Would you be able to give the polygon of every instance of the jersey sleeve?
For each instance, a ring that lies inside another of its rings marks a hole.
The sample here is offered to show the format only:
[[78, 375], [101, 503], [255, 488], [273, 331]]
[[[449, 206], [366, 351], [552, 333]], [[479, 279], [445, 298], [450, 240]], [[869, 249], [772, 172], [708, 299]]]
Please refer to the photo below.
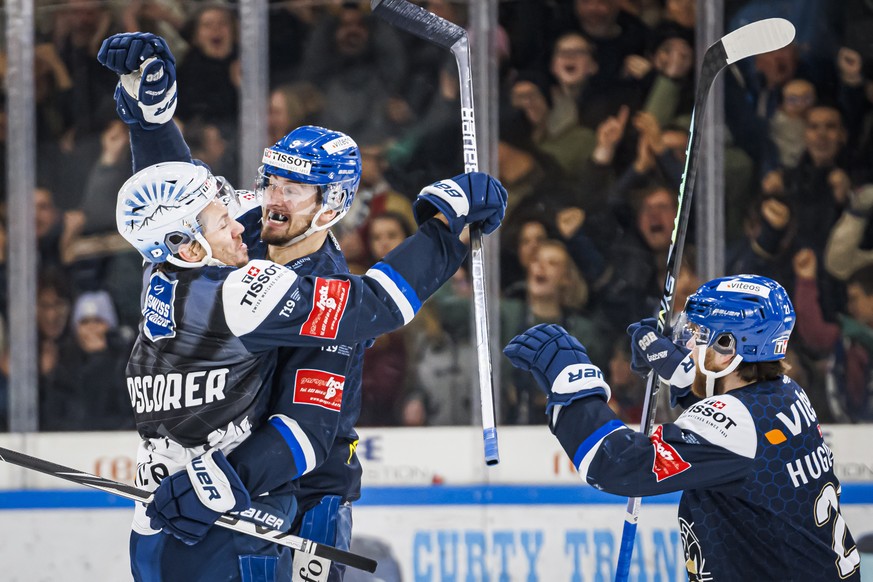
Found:
[[175, 122], [168, 122], [156, 128], [148, 130], [142, 128], [137, 124], [129, 125], [133, 167], [133, 173], [160, 162], [178, 161], [185, 162], [192, 162], [191, 152]]
[[349, 371], [357, 350], [356, 346], [336, 344], [312, 348], [297, 348], [286, 352], [273, 380], [274, 397], [268, 421], [260, 427], [229, 456], [229, 460], [251, 493], [257, 495], [274, 490], [290, 481], [311, 472], [323, 463], [337, 434]]
[[292, 269], [264, 260], [254, 260], [230, 273], [221, 287], [224, 315], [228, 328], [252, 352], [265, 351], [280, 346], [304, 346], [357, 343], [392, 331], [411, 321], [423, 302], [455, 273], [466, 256], [466, 246], [439, 221], [430, 220], [361, 277], [345, 273], [323, 276], [299, 276]]
[[654, 495], [696, 488], [732, 487], [742, 481], [751, 472], [757, 449], [756, 427], [748, 410], [738, 399], [728, 395], [721, 395], [693, 404], [673, 423], [658, 426], [649, 437], [624, 425], [600, 398], [581, 399], [562, 409], [553, 431], [572, 460], [581, 478], [596, 488], [615, 494], [631, 497]]

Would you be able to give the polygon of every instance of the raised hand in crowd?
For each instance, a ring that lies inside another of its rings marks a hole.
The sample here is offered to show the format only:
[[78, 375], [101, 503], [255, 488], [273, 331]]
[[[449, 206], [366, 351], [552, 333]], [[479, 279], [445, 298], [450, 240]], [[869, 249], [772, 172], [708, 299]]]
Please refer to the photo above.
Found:
[[625, 134], [625, 130], [629, 117], [629, 107], [623, 104], [617, 114], [606, 119], [599, 125], [596, 132], [597, 140], [597, 144], [592, 155], [594, 161], [599, 164], [606, 165], [610, 164], [613, 160], [618, 145]]
[[817, 275], [817, 260], [814, 250], [807, 248], [803, 248], [796, 253], [792, 260], [792, 265], [795, 275], [798, 279], [809, 280], [815, 280]]
[[828, 174], [828, 181], [834, 201], [839, 205], [843, 206], [847, 203], [851, 189], [851, 181], [846, 171], [840, 168], [835, 168]]
[[786, 228], [791, 217], [791, 212], [789, 206], [781, 199], [775, 197], [771, 197], [765, 199], [761, 204], [761, 215], [764, 221], [775, 231], [781, 231]]

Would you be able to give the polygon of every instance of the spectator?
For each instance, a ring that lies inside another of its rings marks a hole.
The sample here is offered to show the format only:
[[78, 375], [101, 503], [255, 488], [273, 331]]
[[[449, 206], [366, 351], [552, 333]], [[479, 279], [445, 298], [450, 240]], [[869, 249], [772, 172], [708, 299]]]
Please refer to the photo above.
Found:
[[630, 424], [640, 424], [646, 387], [646, 380], [633, 372], [630, 365], [631, 357], [630, 347], [626, 338], [622, 337], [614, 342], [608, 365], [608, 382], [612, 390], [609, 406], [623, 422]]
[[796, 230], [796, 222], [792, 220], [792, 211], [786, 200], [779, 196], [766, 196], [757, 201], [750, 212], [745, 225], [745, 237], [740, 239], [729, 248], [726, 263], [727, 274], [754, 273], [777, 280], [787, 289], [792, 289], [793, 276], [788, 265], [791, 256]]
[[217, 125], [230, 135], [236, 135], [239, 101], [238, 92], [240, 80], [235, 13], [228, 5], [214, 2], [206, 2], [198, 5], [183, 32], [191, 48], [177, 66], [178, 94], [178, 107], [175, 114], [185, 123], [199, 117]]
[[648, 40], [649, 30], [641, 20], [622, 9], [620, 0], [575, 0], [572, 14], [565, 14], [566, 24], [581, 32], [595, 44], [599, 66], [599, 74], [606, 82], [618, 82], [627, 71], [628, 57], [644, 55]]
[[555, 81], [551, 88], [552, 108], [550, 115], [550, 124], [555, 128], [578, 123], [583, 126], [594, 129], [614, 111], [615, 103], [609, 85], [598, 81], [596, 75], [599, 69], [594, 44], [579, 32], [568, 32], [563, 34], [555, 41], [549, 69]]
[[56, 269], [50, 268], [42, 271], [38, 282], [36, 307], [37, 327], [39, 346], [39, 357], [38, 366], [40, 378], [39, 384], [41, 395], [50, 389], [59, 362], [60, 346], [69, 335], [68, 327], [71, 305], [71, 298], [68, 284], [64, 275]]
[[849, 203], [841, 217], [831, 230], [825, 251], [824, 260], [827, 272], [843, 282], [853, 273], [861, 268], [873, 263], [873, 248], [871, 238], [871, 226], [870, 217], [873, 210], [873, 184], [866, 184], [849, 192]]
[[[409, 347], [411, 328], [407, 327], [379, 337], [370, 348], [365, 351], [362, 378], [362, 402], [359, 426], [395, 426], [400, 424], [401, 407], [412, 365]], [[385, 213], [373, 218], [370, 225], [368, 242], [371, 256], [376, 260], [380, 260], [412, 233], [403, 216], [391, 213]]]
[[666, 255], [670, 245], [677, 208], [676, 195], [661, 185], [632, 193], [631, 201], [635, 219], [633, 227], [613, 241], [608, 255], [608, 268], [595, 299], [595, 305], [609, 321], [609, 329], [623, 330], [631, 323], [654, 314], [664, 287], [663, 278]]
[[[828, 369], [828, 383], [827, 404], [834, 419], [841, 422], [870, 422], [873, 418], [873, 395], [871, 391], [871, 357], [873, 353], [873, 266], [863, 267], [851, 275], [847, 283], [848, 302], [847, 306], [848, 314], [839, 316], [837, 324], [825, 321], [819, 302], [819, 292], [816, 282], [817, 276], [817, 259], [812, 249], [802, 249], [794, 256], [793, 265], [797, 279], [794, 299], [797, 315], [797, 330], [805, 345], [819, 353], [831, 354]], [[812, 393], [809, 397], [816, 403]]]
[[345, 2], [335, 15], [328, 13], [315, 25], [302, 63], [302, 78], [318, 86], [325, 96], [325, 105], [318, 124], [347, 133], [363, 143], [381, 142], [389, 136], [387, 110], [389, 97], [398, 94], [407, 73], [407, 59], [396, 32], [388, 26], [376, 26], [371, 17], [355, 4]]
[[585, 171], [586, 164], [594, 150], [596, 143], [595, 132], [574, 122], [567, 121], [560, 125], [555, 124], [552, 117], [551, 86], [547, 76], [534, 72], [520, 73], [510, 88], [512, 106], [523, 111], [532, 128], [531, 139], [540, 151], [552, 157], [560, 166], [567, 177], [573, 179], [581, 178]]
[[557, 238], [557, 234], [551, 218], [546, 215], [535, 215], [523, 218], [520, 222], [509, 225], [502, 237], [501, 267], [500, 271], [502, 283], [501, 285], [503, 296], [509, 298], [520, 298], [524, 297], [527, 274], [539, 245], [546, 240]]
[[372, 219], [386, 212], [400, 215], [410, 231], [414, 231], [416, 227], [410, 200], [394, 190], [385, 178], [387, 163], [385, 157], [385, 146], [381, 144], [359, 145], [362, 165], [361, 180], [354, 205], [343, 221], [334, 228], [352, 272], [362, 275], [376, 260], [371, 254], [366, 242]]
[[282, 84], [271, 91], [268, 112], [268, 135], [269, 143], [274, 144], [297, 127], [310, 124], [313, 119], [320, 113], [323, 107], [323, 95], [311, 84], [304, 81], [291, 84]]
[[796, 167], [804, 151], [804, 135], [806, 128], [806, 114], [816, 101], [816, 93], [814, 85], [808, 81], [801, 79], [795, 79], [786, 83], [782, 90], [782, 102], [770, 121], [770, 134], [779, 152], [779, 162], [782, 167], [788, 169]]
[[117, 326], [117, 318], [109, 295], [104, 291], [84, 293], [77, 298], [72, 316], [73, 336], [60, 344], [57, 366], [40, 399], [40, 429], [48, 431], [59, 430], [117, 430], [134, 428], [129, 399], [124, 384], [124, 369], [131, 344], [112, 334]]
[[[574, 336], [582, 336], [590, 339], [592, 361], [607, 363], [607, 356], [602, 346], [607, 346], [602, 340], [604, 333], [587, 312], [588, 288], [565, 247], [560, 241], [549, 240], [539, 243], [527, 273], [525, 298], [521, 300], [504, 299], [501, 303], [501, 334], [507, 339], [538, 323], [558, 323], [568, 330], [572, 328]], [[507, 367], [506, 385], [503, 390], [505, 420], [510, 423], [537, 424], [541, 422], [545, 411], [545, 402], [529, 375], [517, 374]]]

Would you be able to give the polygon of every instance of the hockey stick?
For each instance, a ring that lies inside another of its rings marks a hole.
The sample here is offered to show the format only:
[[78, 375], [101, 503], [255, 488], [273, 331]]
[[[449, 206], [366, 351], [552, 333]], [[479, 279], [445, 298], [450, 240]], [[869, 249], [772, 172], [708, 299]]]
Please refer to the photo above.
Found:
[[[478, 156], [476, 140], [470, 50], [466, 31], [461, 27], [438, 16], [406, 0], [371, 0], [372, 12], [390, 24], [451, 51], [455, 57], [459, 71], [463, 149], [465, 172], [478, 172]], [[499, 457], [492, 378], [492, 365], [489, 343], [490, 339], [481, 228], [470, 225], [472, 278], [474, 301], [481, 410], [482, 417], [485, 459], [488, 465], [499, 464]]]
[[[331, 546], [316, 543], [310, 540], [242, 520], [230, 514], [224, 514], [215, 522], [218, 526], [285, 546], [300, 552], [317, 556], [355, 568], [369, 572], [375, 572], [377, 561]], [[149, 503], [153, 497], [151, 493], [135, 487], [73, 469], [8, 449], [0, 447], [0, 460], [55, 477], [97, 489], [138, 502]]]
[[[795, 33], [794, 27], [788, 20], [773, 18], [751, 23], [727, 34], [708, 48], [704, 55], [694, 103], [689, 131], [690, 136], [683, 176], [678, 195], [678, 209], [667, 259], [665, 283], [657, 318], [657, 331], [662, 334], [673, 315], [675, 286], [678, 277], [691, 209], [691, 203], [698, 166], [700, 137], [697, 125], [703, 117], [709, 93], [718, 73], [727, 66], [744, 58], [776, 50], [787, 45], [793, 40]], [[641, 499], [637, 497], [628, 500], [615, 578], [616, 582], [627, 582], [638, 522]], [[658, 393], [660, 384], [655, 373], [649, 373], [639, 431], [649, 436], [653, 427]]]

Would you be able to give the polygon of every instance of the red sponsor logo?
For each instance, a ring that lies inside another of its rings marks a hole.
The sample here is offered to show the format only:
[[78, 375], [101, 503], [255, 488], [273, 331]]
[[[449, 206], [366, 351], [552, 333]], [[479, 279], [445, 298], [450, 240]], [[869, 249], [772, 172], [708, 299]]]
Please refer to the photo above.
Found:
[[259, 268], [253, 265], [248, 269], [247, 274], [252, 277], [253, 277], [257, 276], [260, 272]]
[[721, 409], [725, 408], [726, 404], [725, 402], [716, 400], [717, 401], [713, 401], [710, 403], [712, 407], [717, 409]]
[[338, 329], [347, 303], [350, 286], [350, 281], [316, 278], [314, 289], [314, 299], [312, 308], [300, 331], [301, 335], [333, 339], [337, 339]]
[[293, 403], [315, 405], [333, 411], [340, 411], [341, 407], [345, 376], [329, 373], [321, 370], [301, 369], [296, 372]]
[[659, 425], [650, 438], [654, 448], [655, 456], [652, 470], [655, 475], [658, 482], [683, 472], [691, 467], [691, 464], [685, 461], [671, 445], [663, 441], [662, 437], [663, 427]]

